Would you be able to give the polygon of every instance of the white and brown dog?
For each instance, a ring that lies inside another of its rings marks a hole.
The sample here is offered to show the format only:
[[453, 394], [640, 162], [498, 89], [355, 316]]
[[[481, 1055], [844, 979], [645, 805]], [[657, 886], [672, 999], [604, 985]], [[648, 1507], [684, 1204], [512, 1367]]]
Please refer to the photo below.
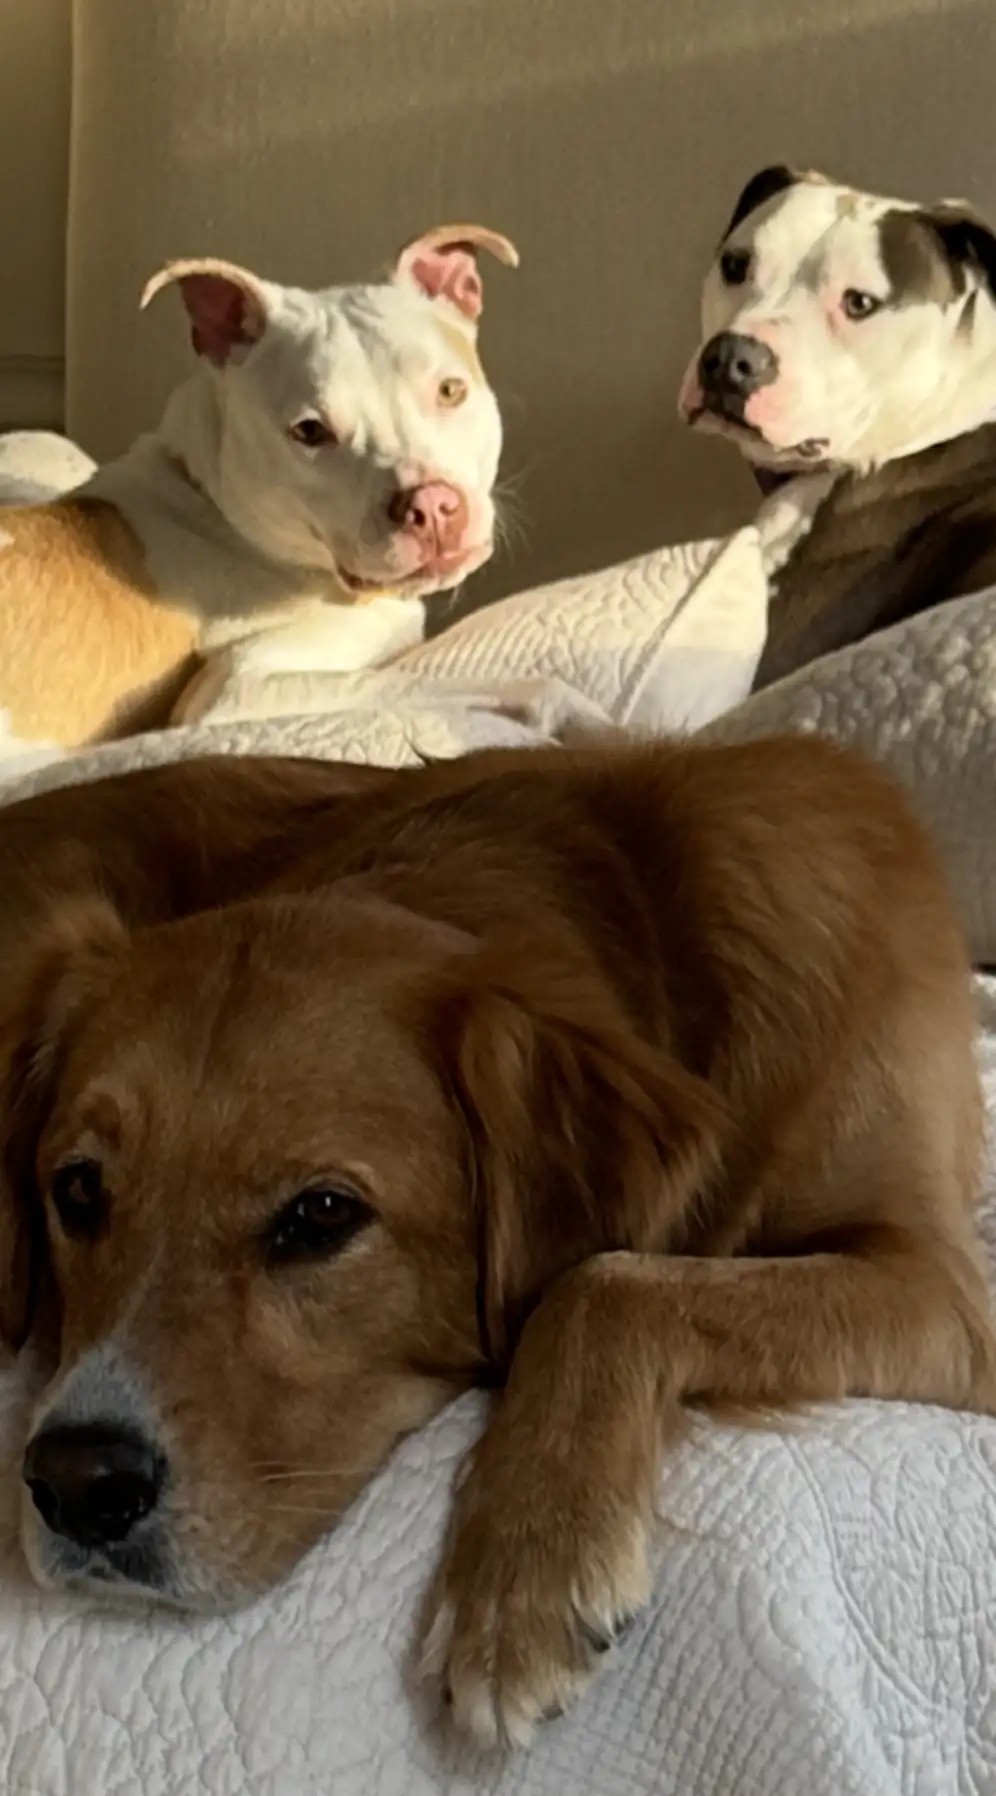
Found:
[[6, 508], [0, 517], [0, 759], [83, 745], [165, 721], [204, 657], [272, 626], [286, 659], [347, 671], [380, 663], [422, 637], [425, 595], [453, 588], [490, 557], [495, 529], [494, 488], [501, 446], [501, 414], [476, 352], [476, 328], [483, 300], [476, 250], [515, 266], [517, 254], [505, 236], [464, 224], [438, 228], [405, 247], [386, 281], [308, 292], [282, 287], [224, 261], [174, 261], [148, 283], [142, 303], [175, 282], [185, 305], [200, 367], [170, 399], [160, 426], [70, 494], [48, 505]]
[[805, 474], [782, 488], [768, 511], [774, 580], [769, 638], [757, 680], [762, 686], [818, 655], [996, 577], [996, 234], [959, 202], [927, 207], [862, 192], [776, 166], [753, 177], [740, 196], [705, 281], [702, 307], [703, 337], [683, 380], [679, 404], [685, 422], [733, 440], [763, 479]]

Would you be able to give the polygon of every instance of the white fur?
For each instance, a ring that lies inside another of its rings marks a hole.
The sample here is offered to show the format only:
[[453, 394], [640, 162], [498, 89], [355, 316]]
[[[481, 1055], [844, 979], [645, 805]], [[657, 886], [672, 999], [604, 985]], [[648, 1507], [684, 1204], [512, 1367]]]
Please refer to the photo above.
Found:
[[[336, 579], [341, 570], [392, 588], [413, 576], [412, 549], [387, 526], [386, 505], [394, 491], [432, 478], [450, 481], [469, 496], [475, 538], [484, 553], [490, 548], [494, 518], [491, 494], [502, 443], [496, 398], [482, 380], [471, 381], [465, 403], [451, 410], [436, 401], [441, 379], [468, 374], [459, 341], [472, 348], [473, 328], [446, 300], [430, 299], [407, 280], [311, 293], [266, 285], [271, 317], [262, 339], [242, 362], [207, 370], [172, 397], [160, 432], [240, 536], [277, 565], [309, 568]], [[340, 442], [314, 451], [288, 439], [287, 431], [302, 415], [318, 413], [334, 427]], [[413, 590], [438, 590], [439, 582], [414, 579]]]
[[418, 601], [384, 596], [373, 602], [351, 608], [326, 605], [317, 600], [295, 606], [292, 619], [246, 636], [212, 654], [203, 673], [192, 680], [174, 710], [173, 722], [186, 723], [247, 715], [287, 715], [334, 706], [343, 676], [382, 664], [422, 641], [424, 614]]
[[[205, 361], [169, 399], [160, 427], [94, 474], [82, 491], [112, 502], [132, 525], [142, 545], [152, 579], [163, 600], [195, 613], [202, 647], [209, 651], [290, 627], [273, 660], [285, 668], [299, 649], [304, 666], [346, 671], [388, 659], [422, 637], [426, 594], [458, 583], [490, 556], [494, 526], [493, 487], [501, 449], [500, 414], [493, 394], [481, 375], [472, 376], [474, 328], [446, 299], [430, 299], [407, 277], [374, 285], [338, 287], [317, 294], [256, 282], [266, 301], [267, 323], [259, 342], [220, 368]], [[471, 551], [453, 574], [419, 573], [416, 545], [388, 523], [387, 504], [394, 491], [430, 480], [450, 481], [466, 495], [470, 516]], [[292, 440], [288, 430], [304, 415], [315, 413], [334, 425], [338, 442], [315, 450]], [[441, 380], [466, 377], [469, 397], [455, 409], [437, 403]], [[343, 583], [343, 573], [381, 590], [359, 602]]]
[[[842, 309], [842, 295], [851, 288], [889, 302], [889, 282], [880, 252], [879, 221], [889, 212], [919, 210], [906, 202], [858, 192], [818, 180], [802, 179], [747, 215], [725, 240], [705, 282], [702, 307], [703, 343], [722, 330], [764, 341], [778, 356], [778, 376], [748, 403], [746, 417], [758, 434], [730, 431], [751, 461], [776, 467], [810, 467], [814, 458], [797, 454], [800, 443], [820, 442], [819, 461], [831, 467], [867, 469], [974, 429], [996, 414], [996, 303], [976, 268], [966, 265], [966, 289], [948, 304], [928, 300], [884, 306], [866, 319], [848, 320]], [[726, 433], [731, 428], [707, 413], [694, 416], [696, 354], [682, 386], [682, 410], [702, 428]], [[746, 251], [750, 258], [748, 277], [740, 286], [725, 283], [721, 270], [722, 253]]]
[[760, 545], [762, 565], [767, 578], [770, 582], [786, 564], [798, 543], [808, 535], [817, 512], [833, 486], [837, 477], [831, 471], [818, 474], [802, 475], [783, 484], [764, 500], [755, 519]]

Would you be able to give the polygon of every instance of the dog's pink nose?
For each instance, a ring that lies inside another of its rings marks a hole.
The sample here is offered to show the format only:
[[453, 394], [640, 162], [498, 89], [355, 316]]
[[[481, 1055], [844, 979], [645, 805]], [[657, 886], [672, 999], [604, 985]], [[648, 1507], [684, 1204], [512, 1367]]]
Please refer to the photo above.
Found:
[[387, 508], [393, 524], [415, 539], [426, 556], [452, 553], [460, 548], [468, 520], [468, 506], [466, 497], [459, 489], [444, 481], [433, 481], [396, 493]]

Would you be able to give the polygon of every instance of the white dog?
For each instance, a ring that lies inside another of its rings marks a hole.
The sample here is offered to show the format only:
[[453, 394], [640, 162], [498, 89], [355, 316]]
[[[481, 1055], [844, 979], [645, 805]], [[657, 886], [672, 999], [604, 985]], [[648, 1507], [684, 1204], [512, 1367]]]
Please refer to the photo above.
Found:
[[480, 226], [436, 228], [403, 249], [388, 280], [312, 293], [282, 287], [224, 261], [173, 262], [149, 283], [142, 303], [175, 282], [188, 315], [200, 368], [171, 398], [159, 427], [69, 495], [50, 504], [5, 509], [0, 520], [0, 756], [79, 746], [165, 720], [207, 655], [273, 629], [276, 662], [350, 671], [379, 663], [421, 638], [426, 595], [454, 587], [489, 558], [495, 528], [494, 488], [501, 446], [501, 416], [475, 350], [483, 290], [474, 252], [482, 247], [510, 266], [518, 260], [509, 240]]
[[775, 166], [754, 177], [743, 190], [704, 281], [701, 340], [683, 379], [678, 408], [687, 423], [732, 440], [769, 484], [773, 476], [797, 475], [769, 500], [758, 519], [773, 585], [768, 641], [757, 679], [762, 685], [827, 652], [923, 608], [996, 580], [996, 507], [992, 491], [996, 457], [996, 234], [962, 203], [916, 204], [856, 190]]
[[763, 171], [745, 187], [705, 281], [702, 303], [703, 342], [686, 371], [679, 404], [685, 420], [734, 438], [751, 460], [778, 470], [809, 469], [816, 465], [865, 470], [974, 429], [996, 411], [996, 242], [990, 229], [956, 202], [927, 207], [837, 186], [819, 176], [775, 168]]

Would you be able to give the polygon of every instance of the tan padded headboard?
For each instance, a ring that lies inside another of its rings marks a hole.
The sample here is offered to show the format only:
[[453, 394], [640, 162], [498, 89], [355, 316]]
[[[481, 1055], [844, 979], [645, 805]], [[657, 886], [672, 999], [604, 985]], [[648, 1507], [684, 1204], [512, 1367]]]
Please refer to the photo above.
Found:
[[782, 159], [913, 197], [966, 193], [996, 214], [993, 0], [76, 0], [68, 309], [68, 427], [96, 455], [112, 454], [154, 417], [187, 358], [177, 307], [165, 302], [140, 318], [136, 301], [145, 277], [167, 257], [209, 252], [245, 262], [280, 280], [318, 285], [371, 273], [417, 228], [453, 217], [476, 217], [514, 236], [524, 258], [518, 275], [488, 268], [483, 347], [508, 423], [507, 472], [517, 487], [523, 539], [475, 588], [488, 593], [701, 532], [748, 514], [753, 488], [729, 451], [688, 437], [674, 419], [678, 376], [695, 334], [699, 275], [740, 185], [761, 164]]

